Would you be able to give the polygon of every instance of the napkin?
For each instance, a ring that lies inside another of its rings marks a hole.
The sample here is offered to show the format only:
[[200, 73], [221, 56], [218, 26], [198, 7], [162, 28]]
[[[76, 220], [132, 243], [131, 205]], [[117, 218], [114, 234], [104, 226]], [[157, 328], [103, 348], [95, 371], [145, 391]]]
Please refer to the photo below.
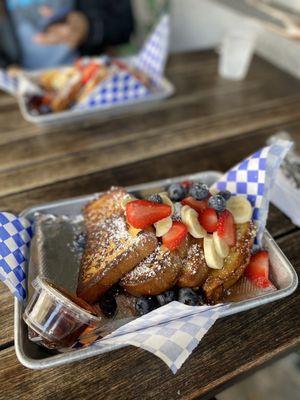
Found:
[[13, 77], [8, 74], [6, 70], [2, 69], [0, 69], [0, 89], [9, 94], [14, 95], [12, 96], [17, 96], [19, 84], [19, 80], [17, 77]]
[[[177, 302], [173, 302], [160, 308], [121, 327], [105, 338], [94, 342], [91, 346], [109, 347], [113, 344], [133, 345], [144, 349], [152, 353], [164, 361], [175, 374], [202, 338], [213, 325], [216, 320], [225, 313], [230, 304], [213, 306], [199, 306], [191, 307]], [[228, 171], [215, 185], [216, 189], [223, 190], [228, 189], [234, 194], [246, 195], [253, 205], [254, 209], [253, 217], [258, 225], [258, 235], [259, 240], [265, 227], [271, 189], [278, 169], [284, 156], [291, 146], [291, 142], [279, 140], [271, 145], [263, 148], [256, 152]], [[0, 233], [1, 245], [5, 244], [6, 247], [0, 247], [2, 260], [4, 259], [2, 253], [5, 257], [5, 269], [1, 263], [2, 277], [18, 298], [25, 298], [25, 292], [19, 293], [16, 286], [20, 284], [20, 280], [8, 279], [8, 275], [18, 267], [22, 283], [25, 278], [25, 263], [31, 231], [29, 222], [6, 213], [2, 213], [2, 224]], [[16, 239], [14, 232], [10, 230], [11, 225], [18, 224], [19, 236], [23, 233], [22, 240]], [[11, 248], [6, 243], [12, 236], [15, 242]], [[79, 341], [74, 347], [77, 348], [85, 345]], [[16, 250], [19, 250], [22, 257], [16, 258]], [[10, 258], [13, 252], [15, 259]], [[16, 260], [20, 262], [16, 266]], [[18, 243], [17, 248], [13, 247]]]
[[278, 140], [269, 146], [262, 148], [226, 172], [213, 187], [220, 191], [223, 190], [228, 190], [233, 194], [244, 195], [249, 200], [253, 207], [253, 220], [257, 226], [257, 231], [256, 242], [260, 247], [261, 241], [266, 224], [268, 213], [271, 193], [280, 165], [293, 143], [285, 140]]
[[165, 362], [174, 374], [175, 374], [197, 346], [203, 337], [216, 321], [229, 307], [229, 305], [220, 304], [215, 306], [187, 306], [174, 300], [173, 302], [157, 309], [121, 327], [111, 334], [91, 345], [95, 347], [102, 347], [118, 344], [131, 345], [141, 348], [150, 352]]
[[17, 217], [12, 214], [3, 211], [0, 215], [0, 278], [8, 287], [14, 296], [15, 296], [20, 300], [26, 299], [26, 263], [28, 259], [28, 250], [31, 238], [32, 238], [32, 227], [30, 222], [26, 218]]

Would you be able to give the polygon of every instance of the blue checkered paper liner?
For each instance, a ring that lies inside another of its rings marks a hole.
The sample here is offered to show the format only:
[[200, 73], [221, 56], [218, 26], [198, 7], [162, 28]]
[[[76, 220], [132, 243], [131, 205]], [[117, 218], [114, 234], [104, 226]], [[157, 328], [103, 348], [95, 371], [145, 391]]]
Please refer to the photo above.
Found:
[[224, 312], [228, 307], [228, 305], [207, 306], [187, 306], [174, 300], [173, 302], [167, 305], [159, 308], [123, 326], [104, 338], [91, 345], [93, 347], [102, 348], [109, 347], [113, 345], [131, 345], [141, 348], [150, 352], [166, 363], [173, 373], [176, 373], [214, 323]]
[[163, 76], [164, 71], [167, 58], [169, 50], [170, 30], [170, 19], [169, 15], [163, 15], [144, 45], [134, 62], [137, 68], [143, 71], [154, 79]]
[[6, 70], [0, 69], [0, 90], [4, 91], [14, 96], [18, 95], [19, 81], [16, 77], [11, 77], [7, 72]]
[[104, 108], [109, 107], [112, 105], [118, 105], [126, 103], [130, 101], [136, 101], [151, 95], [151, 91], [130, 73], [122, 70], [118, 72], [101, 83], [97, 89], [83, 102], [73, 108], [82, 110], [100, 106]]
[[32, 234], [32, 228], [31, 224], [28, 220], [3, 211], [0, 215], [0, 278], [8, 287], [14, 296], [23, 301], [26, 297], [26, 274], [25, 270], [28, 257], [28, 251]]
[[279, 140], [268, 146], [264, 147], [259, 150], [238, 164], [223, 175], [217, 183], [212, 186], [219, 190], [228, 190], [233, 194], [246, 196], [253, 207], [253, 220], [256, 224], [258, 229], [256, 238], [258, 245], [261, 245], [261, 241], [266, 224], [268, 214], [271, 191], [275, 181], [276, 175], [285, 156], [292, 146], [292, 142], [284, 140]]
[[[100, 83], [84, 101], [74, 107], [74, 109], [87, 110], [95, 107], [108, 108], [112, 106], [121, 105], [147, 98], [153, 94], [150, 89], [132, 74], [129, 71], [119, 70]], [[138, 55], [134, 57], [132, 62], [134, 66], [148, 75], [155, 82], [162, 77], [164, 71], [166, 60], [168, 55], [169, 43], [170, 24], [168, 15], [163, 15], [157, 25], [146, 41], [142, 49]]]

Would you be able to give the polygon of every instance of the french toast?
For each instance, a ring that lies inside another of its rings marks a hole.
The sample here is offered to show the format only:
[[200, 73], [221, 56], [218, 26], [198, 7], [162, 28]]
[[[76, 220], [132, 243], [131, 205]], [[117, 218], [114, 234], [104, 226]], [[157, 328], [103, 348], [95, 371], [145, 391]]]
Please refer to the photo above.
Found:
[[114, 189], [98, 199], [92, 201], [85, 207], [83, 212], [87, 230], [87, 241], [84, 253], [82, 258], [77, 291], [77, 295], [86, 301], [91, 304], [95, 303], [110, 287], [121, 279], [123, 275], [130, 271], [142, 260], [154, 251], [157, 245], [157, 240], [154, 234], [150, 231], [142, 231], [135, 236], [131, 235], [128, 230], [123, 210], [121, 206], [121, 201], [126, 193], [123, 189]]
[[196, 239], [189, 235], [188, 240], [189, 241], [188, 246], [187, 254], [183, 261], [183, 266], [178, 279], [177, 284], [180, 287], [198, 287], [202, 285], [208, 276], [209, 269], [205, 261], [204, 253], [203, 248], [203, 239]]
[[206, 299], [209, 303], [216, 303], [221, 300], [226, 290], [236, 283], [243, 274], [247, 265], [248, 265], [255, 235], [255, 230], [252, 221], [242, 224], [236, 224], [237, 238], [236, 245], [231, 248], [228, 255], [224, 260], [224, 264], [222, 269], [209, 269], [209, 273], [208, 277], [204, 283], [203, 289]]
[[163, 246], [158, 245], [154, 252], [136, 266], [133, 270], [128, 273], [121, 279], [120, 283], [126, 292], [138, 297], [139, 296], [157, 295], [169, 289], [175, 285], [182, 266], [181, 259], [176, 251], [170, 251]]

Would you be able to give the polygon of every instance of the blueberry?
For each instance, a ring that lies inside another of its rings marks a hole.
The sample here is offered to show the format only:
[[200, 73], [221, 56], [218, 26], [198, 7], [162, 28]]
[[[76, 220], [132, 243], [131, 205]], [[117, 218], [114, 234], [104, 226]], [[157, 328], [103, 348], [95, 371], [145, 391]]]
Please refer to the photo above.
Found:
[[179, 295], [178, 299], [181, 303], [192, 306], [195, 306], [199, 304], [199, 297], [196, 293], [195, 291], [190, 288], [183, 288], [179, 289]]
[[163, 306], [175, 300], [176, 298], [175, 291], [173, 290], [169, 290], [161, 294], [156, 296], [158, 302], [160, 306]]
[[136, 300], [136, 302], [135, 307], [136, 311], [139, 316], [146, 314], [152, 311], [156, 308], [156, 304], [153, 298], [151, 297], [141, 297]]
[[207, 185], [202, 183], [194, 183], [190, 189], [189, 192], [190, 195], [197, 200], [203, 200], [207, 198], [209, 194], [209, 189]]
[[157, 194], [153, 194], [148, 197], [148, 200], [152, 202], [161, 203], [163, 203], [163, 201], [160, 195], [156, 193]]
[[100, 300], [99, 303], [99, 305], [105, 317], [111, 318], [116, 314], [117, 308], [117, 303], [115, 298], [112, 292], [107, 292], [109, 293], [104, 294]]
[[180, 201], [185, 197], [187, 193], [185, 188], [181, 185], [178, 183], [173, 183], [175, 184], [171, 184], [168, 190], [168, 194], [171, 200], [174, 201]]
[[219, 194], [220, 195], [227, 201], [231, 196], [231, 192], [227, 190], [223, 190], [225, 191], [220, 191]]
[[39, 108], [39, 112], [41, 115], [45, 115], [51, 113], [52, 111], [51, 107], [49, 105], [45, 104], [41, 104]]
[[226, 206], [226, 201], [224, 197], [219, 194], [209, 198], [208, 203], [209, 207], [214, 208], [217, 212], [221, 212], [225, 210]]

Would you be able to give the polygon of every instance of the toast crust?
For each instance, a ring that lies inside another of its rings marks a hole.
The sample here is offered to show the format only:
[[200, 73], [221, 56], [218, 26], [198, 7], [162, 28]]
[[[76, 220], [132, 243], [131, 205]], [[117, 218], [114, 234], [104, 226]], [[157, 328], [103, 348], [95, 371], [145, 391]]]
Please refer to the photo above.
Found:
[[209, 273], [209, 269], [205, 261], [203, 246], [203, 239], [196, 239], [190, 236], [189, 237], [189, 241], [187, 254], [183, 261], [183, 266], [178, 279], [177, 284], [180, 287], [198, 287], [202, 285], [207, 278]]
[[121, 285], [127, 293], [131, 294], [138, 297], [141, 296], [157, 295], [169, 289], [174, 286], [182, 267], [182, 262], [177, 252], [171, 252], [162, 246], [159, 245], [152, 254], [151, 254], [134, 268], [134, 269], [123, 277], [120, 282]]
[[126, 223], [123, 210], [120, 205], [122, 199], [126, 193], [121, 189], [116, 189], [93, 201], [86, 206], [84, 210], [84, 217], [87, 229], [87, 244], [82, 258], [77, 291], [77, 295], [86, 301], [91, 304], [95, 303], [111, 286], [119, 281], [125, 274], [131, 270], [142, 260], [154, 251], [157, 245], [157, 240], [154, 234], [148, 231], [143, 231], [133, 237], [129, 232]]

